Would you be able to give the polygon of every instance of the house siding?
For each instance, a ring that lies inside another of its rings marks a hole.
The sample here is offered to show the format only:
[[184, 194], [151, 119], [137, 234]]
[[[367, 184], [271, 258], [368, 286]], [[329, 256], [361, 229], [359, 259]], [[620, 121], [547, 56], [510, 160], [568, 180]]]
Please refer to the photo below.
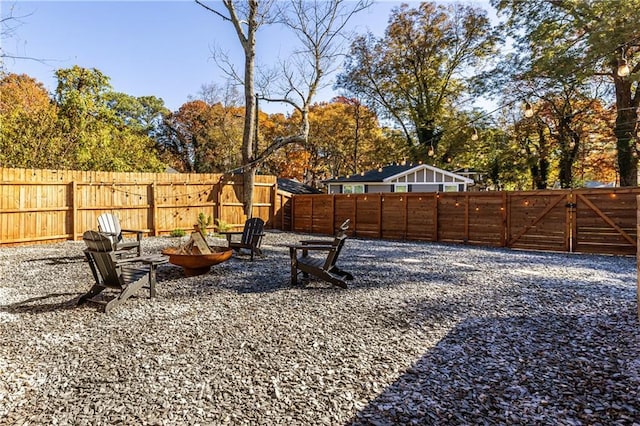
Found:
[[368, 184], [366, 187], [366, 191], [364, 192], [371, 193], [376, 193], [393, 192], [393, 186], [391, 185], [383, 184], [385, 185], [380, 185]]
[[[472, 185], [473, 181], [464, 177], [442, 169], [427, 165], [413, 166], [409, 165], [403, 169], [396, 165], [378, 169], [365, 172], [360, 175], [343, 179], [336, 179], [335, 183], [329, 182], [329, 194], [344, 193], [346, 186], [359, 186], [359, 191], [366, 193], [381, 193], [394, 192], [400, 186], [408, 192], [421, 192], [452, 191], [467, 191], [467, 185]], [[382, 170], [391, 167], [388, 171]]]
[[440, 185], [436, 184], [413, 184], [412, 183], [410, 192], [436, 192], [440, 190]]

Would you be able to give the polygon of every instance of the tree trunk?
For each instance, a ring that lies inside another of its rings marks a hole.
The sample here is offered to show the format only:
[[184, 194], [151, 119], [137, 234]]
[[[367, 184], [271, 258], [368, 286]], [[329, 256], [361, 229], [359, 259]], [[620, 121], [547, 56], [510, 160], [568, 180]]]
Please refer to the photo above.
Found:
[[549, 168], [548, 153], [547, 140], [544, 131], [544, 126], [541, 120], [537, 119], [536, 122], [536, 128], [538, 135], [538, 140], [537, 157], [536, 162], [531, 169], [532, 176], [534, 185], [534, 189], [547, 189], [548, 185], [548, 174]]
[[245, 110], [242, 150], [243, 178], [243, 200], [244, 212], [247, 218], [251, 218], [253, 211], [253, 197], [256, 169], [257, 165], [254, 162], [256, 154], [254, 148], [255, 143], [254, 138], [255, 119], [257, 120], [255, 91], [254, 84], [254, 76], [256, 48], [255, 47], [256, 42], [255, 33], [258, 26], [257, 22], [258, 2], [255, 0], [249, 1], [249, 9], [247, 37], [242, 42], [245, 55], [244, 78]]
[[637, 186], [637, 158], [633, 155], [635, 150], [633, 134], [636, 122], [638, 118], [636, 113], [637, 103], [632, 101], [631, 80], [614, 76], [614, 81], [616, 93], [616, 100], [617, 114], [614, 132], [617, 139], [617, 155], [621, 187], [630, 186]]

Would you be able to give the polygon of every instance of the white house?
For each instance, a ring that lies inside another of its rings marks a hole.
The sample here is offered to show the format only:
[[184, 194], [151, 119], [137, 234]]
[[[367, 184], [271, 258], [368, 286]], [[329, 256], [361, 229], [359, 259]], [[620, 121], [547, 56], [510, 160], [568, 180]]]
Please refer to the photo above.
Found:
[[395, 164], [348, 177], [341, 177], [324, 181], [327, 186], [328, 193], [371, 193], [394, 192], [450, 192], [467, 191], [468, 186], [475, 184], [472, 179], [429, 165], [406, 164], [406, 165]]

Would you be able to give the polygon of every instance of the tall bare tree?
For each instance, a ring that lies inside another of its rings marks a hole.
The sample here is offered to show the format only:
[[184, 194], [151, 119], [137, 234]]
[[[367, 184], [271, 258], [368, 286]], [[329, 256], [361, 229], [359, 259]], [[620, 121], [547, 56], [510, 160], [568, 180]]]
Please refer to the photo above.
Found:
[[[345, 28], [351, 17], [371, 4], [372, 0], [347, 0], [311, 1], [297, 0], [290, 2], [281, 2], [250, 0], [246, 2], [222, 0], [225, 11], [206, 4], [201, 0], [194, 1], [233, 25], [245, 53], [243, 82], [245, 98], [245, 118], [242, 151], [244, 194], [243, 202], [245, 214], [250, 217], [252, 212], [255, 171], [259, 164], [280, 148], [291, 143], [307, 144], [309, 132], [309, 109], [318, 91], [328, 83], [325, 78], [334, 71], [343, 52], [343, 42], [347, 40]], [[281, 61], [280, 70], [263, 76], [260, 87], [263, 99], [272, 102], [284, 102], [300, 112], [301, 120], [298, 132], [272, 141], [258, 154], [256, 130], [257, 100], [254, 83], [256, 48], [256, 32], [261, 25], [269, 22], [277, 23], [292, 31], [298, 41], [296, 48], [286, 61]], [[221, 57], [220, 62], [226, 65], [227, 73], [230, 77], [241, 80], [225, 57]]]
[[206, 4], [200, 0], [194, 0], [200, 5], [233, 25], [244, 52], [244, 75], [242, 79], [244, 87], [245, 113], [242, 145], [243, 193], [244, 214], [248, 217], [252, 216], [254, 181], [255, 183], [256, 159], [255, 123], [256, 118], [255, 75], [256, 33], [268, 14], [268, 7], [261, 9], [258, 0], [239, 1], [227, 0], [222, 0], [224, 11]]
[[272, 102], [281, 102], [290, 106], [300, 114], [300, 124], [298, 132], [276, 140], [264, 150], [260, 158], [264, 158], [286, 144], [297, 143], [307, 146], [309, 134], [309, 109], [318, 91], [330, 84], [327, 77], [334, 73], [345, 51], [345, 42], [349, 40], [346, 28], [347, 24], [352, 17], [372, 4], [372, 0], [314, 0], [310, 1], [300, 0], [276, 3], [278, 7], [277, 22], [291, 30], [298, 42], [293, 52], [285, 61], [281, 61], [279, 69], [263, 75], [260, 85], [263, 99]]

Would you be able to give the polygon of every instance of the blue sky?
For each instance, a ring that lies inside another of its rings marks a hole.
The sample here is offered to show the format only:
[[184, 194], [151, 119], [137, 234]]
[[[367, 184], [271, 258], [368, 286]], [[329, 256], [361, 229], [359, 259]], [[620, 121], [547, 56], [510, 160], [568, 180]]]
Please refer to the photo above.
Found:
[[[12, 16], [20, 17], [21, 23], [11, 37], [2, 40], [3, 49], [9, 54], [41, 59], [45, 62], [6, 59], [6, 71], [27, 74], [42, 82], [49, 91], [55, 90], [54, 70], [75, 65], [90, 68], [96, 68], [109, 77], [114, 90], [136, 96], [152, 95], [162, 98], [169, 109], [176, 110], [192, 96], [196, 96], [203, 84], [214, 82], [223, 83], [225, 77], [211, 57], [211, 49], [215, 46], [222, 46], [242, 69], [242, 50], [230, 24], [191, 1], [13, 1], [2, 0], [2, 15], [6, 16], [13, 6]], [[401, 2], [377, 1], [370, 10], [357, 15], [353, 22], [353, 30], [362, 34], [368, 30], [377, 35], [383, 35], [391, 10]], [[258, 64], [273, 65], [288, 51], [287, 38], [273, 25], [258, 34]], [[337, 94], [329, 90], [323, 90], [315, 101], [325, 101]], [[268, 112], [285, 111], [284, 106], [262, 104], [262, 108]]]

